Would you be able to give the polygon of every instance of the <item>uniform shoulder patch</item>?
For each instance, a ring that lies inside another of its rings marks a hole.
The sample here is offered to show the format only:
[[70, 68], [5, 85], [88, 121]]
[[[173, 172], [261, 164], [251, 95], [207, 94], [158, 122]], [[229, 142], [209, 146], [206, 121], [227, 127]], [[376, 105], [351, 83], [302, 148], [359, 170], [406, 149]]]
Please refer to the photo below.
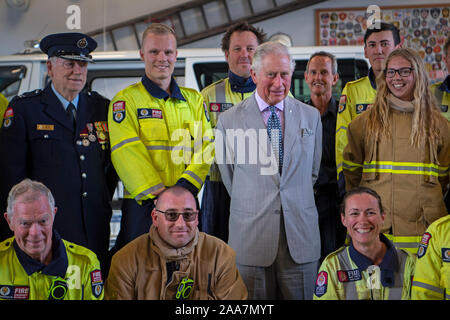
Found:
[[10, 127], [12, 125], [14, 116], [14, 112], [12, 107], [8, 107], [5, 112], [3, 118], [3, 127], [6, 128]]
[[97, 270], [92, 271], [90, 274], [92, 290], [93, 295], [97, 298], [99, 298], [103, 290], [103, 282], [102, 275], [101, 271], [97, 269]]
[[428, 247], [429, 242], [432, 237], [432, 235], [428, 232], [426, 232], [422, 237], [418, 250], [417, 257], [420, 258], [424, 256]]
[[126, 115], [125, 106], [126, 105], [125, 101], [123, 101], [119, 100], [119, 101], [114, 102], [112, 107], [113, 115], [113, 120], [118, 123], [120, 123], [124, 120]]
[[347, 96], [345, 95], [343, 95], [340, 97], [338, 109], [338, 113], [341, 113], [345, 110], [346, 106]]
[[318, 297], [320, 297], [324, 295], [327, 292], [328, 276], [327, 272], [323, 271], [322, 271], [318, 273], [316, 281], [315, 286], [314, 294]]

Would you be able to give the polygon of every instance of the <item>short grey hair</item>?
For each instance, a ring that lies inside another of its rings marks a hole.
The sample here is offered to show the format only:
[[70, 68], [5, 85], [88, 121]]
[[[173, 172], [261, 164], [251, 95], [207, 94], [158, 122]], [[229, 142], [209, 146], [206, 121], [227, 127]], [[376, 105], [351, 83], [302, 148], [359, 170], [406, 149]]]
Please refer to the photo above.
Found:
[[18, 197], [22, 196], [22, 199], [20, 199], [20, 202], [33, 202], [40, 199], [40, 197], [45, 196], [47, 199], [52, 212], [53, 213], [55, 206], [55, 201], [53, 196], [51, 192], [45, 185], [40, 182], [31, 180], [28, 178], [13, 186], [9, 193], [7, 201], [7, 212], [9, 217], [12, 218], [14, 211], [14, 206]]
[[275, 41], [268, 41], [258, 46], [255, 51], [252, 61], [252, 65], [251, 67], [254, 72], [258, 74], [261, 69], [262, 61], [264, 57], [271, 54], [276, 55], [280, 55], [287, 56], [290, 62], [290, 70], [292, 75], [295, 69], [295, 62], [292, 58], [287, 47], [279, 42]]
[[338, 71], [337, 59], [336, 58], [333, 54], [325, 51], [321, 51], [313, 53], [307, 63], [306, 70], [306, 72], [309, 72], [309, 64], [312, 59], [317, 56], [327, 57], [331, 59], [332, 65], [332, 71], [333, 75], [337, 73]]

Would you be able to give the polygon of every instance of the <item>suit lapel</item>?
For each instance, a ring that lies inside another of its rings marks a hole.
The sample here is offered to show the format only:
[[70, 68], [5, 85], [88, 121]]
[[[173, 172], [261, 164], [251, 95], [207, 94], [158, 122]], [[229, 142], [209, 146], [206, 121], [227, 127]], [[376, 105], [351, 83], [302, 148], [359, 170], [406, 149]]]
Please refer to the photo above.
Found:
[[73, 132], [73, 128], [69, 118], [67, 115], [61, 102], [54, 93], [50, 85], [48, 85], [44, 91], [42, 98], [42, 102], [45, 106], [43, 109], [43, 111], [46, 115], [54, 120], [72, 132]]
[[[265, 143], [261, 143], [260, 138], [261, 133], [267, 132], [267, 129], [262, 118], [254, 93], [249, 99], [250, 100], [245, 106], [245, 126], [244, 130], [249, 129], [255, 129], [256, 133], [257, 141], [251, 143], [257, 143], [258, 148], [262, 148], [261, 149], [264, 155], [268, 156], [268, 145]], [[259, 132], [263, 129], [264, 131]], [[268, 140], [267, 134], [267, 140]]]
[[292, 103], [291, 102], [288, 96], [285, 100], [284, 112], [285, 128], [283, 144], [284, 143], [284, 161], [289, 154], [292, 148], [295, 144], [299, 129], [301, 126], [301, 119], [298, 118], [299, 112], [293, 109], [299, 107]]
[[299, 110], [297, 110], [298, 106], [288, 97], [285, 98], [284, 113], [285, 126], [284, 133], [284, 141], [283, 139], [284, 147], [283, 172], [287, 172], [289, 169], [291, 161], [291, 154], [293, 147], [299, 140], [297, 139], [301, 125], [301, 116]]

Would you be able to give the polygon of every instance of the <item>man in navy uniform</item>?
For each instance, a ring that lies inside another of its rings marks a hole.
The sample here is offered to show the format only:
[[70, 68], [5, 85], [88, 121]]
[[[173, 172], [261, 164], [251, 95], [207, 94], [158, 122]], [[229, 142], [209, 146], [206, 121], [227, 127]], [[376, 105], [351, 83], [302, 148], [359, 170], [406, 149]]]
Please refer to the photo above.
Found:
[[[0, 149], [2, 154], [0, 161], [0, 209], [4, 212], [6, 208], [6, 197], [12, 186], [26, 178], [37, 180], [47, 185], [55, 197], [59, 213], [55, 219], [54, 226], [64, 239], [90, 249], [98, 256], [105, 275], [109, 265], [109, 253], [110, 221], [112, 210], [110, 204], [116, 183], [117, 177], [110, 160], [109, 138], [107, 124], [107, 113], [109, 101], [95, 92], [82, 92], [86, 82], [87, 64], [93, 61], [89, 54], [98, 46], [95, 40], [82, 33], [61, 33], [46, 36], [40, 43], [40, 49], [48, 55], [47, 66], [48, 74], [52, 81], [44, 90], [37, 90], [23, 94], [14, 98], [7, 109], [0, 134]], [[3, 220], [0, 225], [0, 240], [11, 237]]]

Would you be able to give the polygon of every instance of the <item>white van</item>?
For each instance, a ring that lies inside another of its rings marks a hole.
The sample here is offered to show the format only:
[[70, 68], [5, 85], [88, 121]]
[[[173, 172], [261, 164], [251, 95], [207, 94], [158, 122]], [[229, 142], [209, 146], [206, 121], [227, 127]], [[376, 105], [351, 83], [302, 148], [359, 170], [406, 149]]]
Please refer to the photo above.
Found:
[[[87, 89], [94, 90], [111, 99], [120, 90], [132, 83], [139, 81], [144, 73], [144, 63], [140, 60], [139, 53], [134, 51], [94, 52], [93, 57], [96, 63], [89, 64], [87, 84]], [[340, 76], [340, 80], [333, 92], [338, 96], [346, 82], [367, 75], [369, 66], [368, 61], [364, 56], [363, 47], [357, 46], [331, 46], [329, 47], [293, 47], [289, 49], [296, 62], [296, 67], [292, 81], [292, 93], [296, 98], [303, 100], [310, 95], [308, 87], [304, 81], [303, 75], [307, 61], [314, 52], [323, 50], [333, 53], [338, 58], [338, 68]], [[19, 54], [0, 57], [0, 92], [10, 100], [14, 96], [25, 92], [44, 88], [49, 80], [46, 70], [46, 64], [47, 56], [43, 54]], [[200, 90], [211, 83], [227, 76], [228, 67], [225, 61], [223, 52], [219, 48], [215, 49], [178, 49], [178, 56], [174, 73], [177, 81], [180, 85]]]
[[[120, 90], [131, 84], [139, 81], [144, 74], [144, 64], [140, 59], [139, 52], [135, 51], [97, 52], [92, 53], [95, 63], [89, 63], [86, 89], [96, 91], [110, 99]], [[364, 55], [363, 47], [357, 46], [337, 46], [335, 47], [293, 47], [289, 49], [296, 62], [296, 67], [292, 79], [291, 92], [298, 99], [304, 101], [309, 97], [309, 88], [304, 79], [304, 73], [308, 59], [314, 53], [318, 51], [327, 51], [333, 53], [337, 58], [340, 77], [339, 81], [333, 90], [333, 95], [338, 99], [346, 82], [368, 75], [369, 64]], [[23, 54], [0, 57], [0, 92], [10, 100], [16, 95], [37, 89], [43, 89], [49, 81], [46, 65], [47, 55], [34, 53], [32, 54]], [[201, 90], [208, 85], [220, 79], [227, 77], [228, 67], [222, 51], [218, 49], [178, 49], [178, 55], [174, 75], [179, 85]], [[111, 246], [113, 245], [119, 230], [121, 217], [120, 204], [123, 193], [123, 187], [120, 182], [114, 197], [113, 206], [114, 212], [111, 222]]]

